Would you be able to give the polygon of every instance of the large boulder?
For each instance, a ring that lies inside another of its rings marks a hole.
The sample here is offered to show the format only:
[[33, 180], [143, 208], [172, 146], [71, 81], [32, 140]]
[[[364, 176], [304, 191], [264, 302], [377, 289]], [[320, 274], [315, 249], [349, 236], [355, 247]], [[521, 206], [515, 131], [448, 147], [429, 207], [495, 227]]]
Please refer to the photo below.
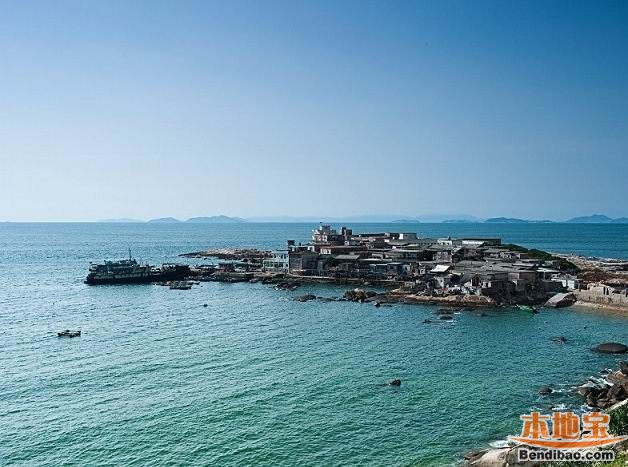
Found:
[[522, 447], [516, 446], [518, 447], [510, 447], [491, 449], [483, 453], [471, 453], [468, 458], [465, 459], [465, 465], [475, 467], [531, 467], [541, 465], [537, 462], [533, 461], [528, 461], [518, 462], [518, 450]]
[[544, 307], [557, 308], [567, 307], [576, 303], [577, 299], [573, 293], [558, 293], [552, 297], [545, 303]]
[[540, 388], [538, 392], [539, 395], [549, 395], [553, 393], [555, 391], [549, 386], [544, 386]]
[[628, 352], [628, 346], [620, 343], [612, 342], [604, 343], [597, 346], [593, 348], [594, 351], [602, 353], [611, 354], [622, 354]]

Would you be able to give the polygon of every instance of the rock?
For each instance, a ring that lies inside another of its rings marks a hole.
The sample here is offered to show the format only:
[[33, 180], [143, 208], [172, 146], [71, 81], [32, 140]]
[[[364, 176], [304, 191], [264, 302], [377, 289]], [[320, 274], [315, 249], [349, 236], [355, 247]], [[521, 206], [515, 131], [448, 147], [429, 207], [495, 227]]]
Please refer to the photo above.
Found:
[[598, 407], [596, 398], [593, 395], [589, 394], [586, 399], [586, 402], [588, 406], [594, 408]]
[[454, 312], [450, 309], [445, 309], [441, 308], [441, 309], [434, 311], [434, 314], [441, 315], [450, 315]]
[[301, 283], [297, 281], [285, 281], [278, 283], [275, 287], [276, 289], [281, 290], [294, 290], [302, 285], [301, 284]]
[[309, 301], [314, 300], [317, 298], [315, 295], [310, 294], [306, 294], [298, 297], [294, 300], [301, 302], [305, 302]]
[[607, 381], [614, 385], [624, 386], [628, 389], [628, 376], [619, 371], [611, 373], [607, 377]]
[[563, 336], [559, 336], [555, 337], [552, 337], [551, 340], [553, 342], [563, 344], [567, 342], [567, 339]]
[[466, 465], [477, 467], [507, 467], [507, 458], [510, 448], [500, 448], [498, 449], [491, 449], [485, 452], [480, 455], [468, 460]]
[[558, 293], [552, 297], [545, 303], [544, 307], [558, 308], [567, 307], [573, 305], [577, 300], [573, 293]]
[[489, 316], [485, 313], [480, 313], [479, 316], [482, 317], [486, 317]]
[[375, 301], [374, 304], [375, 307], [379, 308], [381, 305], [379, 302]]
[[482, 456], [488, 451], [486, 450], [476, 450], [465, 453], [463, 457], [467, 462], [472, 462], [477, 459], [478, 459]]
[[363, 303], [370, 299], [374, 299], [377, 295], [377, 293], [372, 291], [365, 291], [361, 289], [356, 289], [345, 292], [343, 296], [346, 300]]
[[441, 320], [452, 320], [453, 318], [453, 316], [451, 315], [440, 315], [439, 318]]
[[607, 397], [611, 403], [611, 405], [623, 400], [628, 396], [626, 389], [622, 385], [616, 384], [610, 388], [607, 394]]
[[548, 395], [554, 392], [554, 390], [549, 386], [543, 386], [543, 387], [539, 389], [538, 394], [541, 395]]
[[392, 380], [389, 384], [391, 386], [400, 386], [401, 384], [401, 380], [399, 379], [394, 379], [396, 380]]
[[622, 354], [628, 352], [628, 346], [620, 343], [611, 342], [607, 343], [603, 343], [593, 348], [594, 351], [607, 354]]
[[203, 307], [208, 307], [208, 304], [204, 303], [206, 304], [203, 304]]
[[619, 364], [620, 372], [625, 375], [628, 375], [628, 361], [621, 361]]

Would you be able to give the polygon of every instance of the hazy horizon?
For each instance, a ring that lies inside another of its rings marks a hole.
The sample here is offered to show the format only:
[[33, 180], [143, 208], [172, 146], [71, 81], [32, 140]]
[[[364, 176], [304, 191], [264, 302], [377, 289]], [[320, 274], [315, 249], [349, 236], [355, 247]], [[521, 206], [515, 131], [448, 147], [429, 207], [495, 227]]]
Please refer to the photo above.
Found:
[[[252, 223], [278, 223], [282, 222], [291, 223], [345, 222], [362, 223], [393, 223], [400, 221], [422, 223], [446, 223], [454, 221], [473, 223], [482, 223], [488, 220], [500, 219], [523, 220], [531, 223], [540, 222], [560, 223], [569, 221], [575, 218], [597, 216], [603, 216], [612, 219], [621, 219], [622, 223], [626, 223], [627, 216], [621, 216], [617, 218], [601, 213], [582, 214], [571, 218], [542, 219], [538, 218], [516, 218], [512, 216], [500, 216], [478, 217], [471, 214], [445, 214], [406, 215], [384, 214], [333, 216], [320, 215], [284, 216], [251, 216], [247, 217], [237, 216], [231, 216], [223, 214], [194, 216], [186, 218], [165, 215], [152, 218], [138, 218], [118, 217], [101, 219], [44, 221], [40, 220], [20, 220], [0, 219], [0, 222], [9, 223], [29, 223], [48, 222], [71, 223], [79, 222], [96, 223], [145, 223], [169, 219], [183, 223], [194, 219], [226, 217], [228, 223], [237, 220]], [[214, 221], [215, 224], [222, 221]]]
[[93, 2], [63, 1], [55, 2], [4, 2], [0, 46], [3, 72], [0, 76], [0, 197], [0, 221], [89, 221], [122, 217], [148, 219], [169, 216], [180, 218], [222, 214], [240, 217], [303, 217], [304, 212], [336, 217], [392, 212], [409, 217], [431, 212], [467, 212], [474, 216], [561, 220], [600, 212], [614, 218], [628, 215], [622, 200], [628, 199], [628, 2], [558, 2], [437, 1], [385, 3], [373, 1]]

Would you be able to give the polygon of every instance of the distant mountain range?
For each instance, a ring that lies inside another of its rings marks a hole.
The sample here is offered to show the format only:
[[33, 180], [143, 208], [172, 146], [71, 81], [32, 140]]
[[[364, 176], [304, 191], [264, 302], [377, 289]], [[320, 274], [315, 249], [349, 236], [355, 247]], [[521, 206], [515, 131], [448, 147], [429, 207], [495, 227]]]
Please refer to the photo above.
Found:
[[182, 220], [171, 217], [167, 217], [152, 219], [147, 221], [143, 221], [134, 219], [120, 218], [122, 219], [107, 219], [99, 222], [116, 223], [139, 223], [143, 222], [157, 224], [191, 223], [202, 224], [231, 223], [238, 223], [245, 222], [245, 220], [237, 217], [230, 217], [223, 215], [219, 215], [215, 216], [190, 218], [186, 220]]
[[388, 215], [371, 215], [339, 217], [316, 217], [312, 216], [296, 217], [259, 217], [243, 218], [221, 215], [190, 218], [186, 220], [182, 220], [172, 217], [167, 217], [152, 219], [148, 221], [126, 218], [100, 220], [100, 222], [113, 223], [139, 223], [143, 222], [164, 224], [175, 223], [215, 224], [228, 223], [261, 222], [310, 223], [326, 222], [331, 223], [392, 223], [405, 224], [428, 223], [446, 223], [451, 224], [474, 223], [501, 224], [561, 223], [582, 224], [628, 224], [628, 217], [613, 218], [600, 214], [576, 217], [563, 221], [541, 220], [534, 220], [506, 217], [498, 217], [483, 219], [464, 214], [454, 215], [425, 215], [413, 217]]
[[[605, 215], [596, 214], [589, 216], [583, 216], [577, 217], [563, 221], [541, 220], [532, 220], [516, 218], [502, 217], [489, 218], [484, 220], [480, 219], [470, 220], [472, 219], [446, 219], [438, 222], [455, 224], [466, 223], [510, 224], [538, 224], [561, 223], [584, 224], [624, 224], [628, 223], [628, 217], [615, 218], [611, 218]], [[413, 219], [399, 219], [392, 222], [396, 223], [416, 223], [420, 221], [417, 218]]]
[[590, 216], [586, 216], [576, 217], [565, 222], [570, 223], [595, 223], [606, 224], [610, 223], [617, 224], [624, 224], [628, 223], [628, 217], [612, 218], [605, 215], [595, 214]]
[[241, 223], [246, 221], [240, 218], [234, 217], [230, 217], [223, 215], [218, 215], [216, 216], [200, 217], [196, 217], [190, 218], [184, 221], [171, 217], [169, 217], [154, 219], [147, 221], [150, 223], [188, 223], [205, 224], [228, 223]]
[[506, 223], [511, 224], [532, 223], [552, 223], [555, 221], [547, 220], [527, 220], [515, 218], [498, 217], [496, 218], [490, 218], [483, 221], [486, 223]]

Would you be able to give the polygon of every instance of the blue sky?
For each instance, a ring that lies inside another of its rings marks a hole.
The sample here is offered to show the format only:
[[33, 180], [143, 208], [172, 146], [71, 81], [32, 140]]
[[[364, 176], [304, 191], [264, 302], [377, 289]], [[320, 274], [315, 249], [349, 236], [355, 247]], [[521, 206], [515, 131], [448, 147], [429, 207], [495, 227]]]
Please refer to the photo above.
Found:
[[628, 215], [628, 2], [378, 1], [223, 1], [79, 1], [1, 2], [0, 42], [0, 220], [90, 220], [112, 217], [150, 218], [164, 216], [185, 217], [220, 214], [247, 216], [466, 213], [482, 217], [501, 216], [560, 219], [598, 211], [617, 217]]

